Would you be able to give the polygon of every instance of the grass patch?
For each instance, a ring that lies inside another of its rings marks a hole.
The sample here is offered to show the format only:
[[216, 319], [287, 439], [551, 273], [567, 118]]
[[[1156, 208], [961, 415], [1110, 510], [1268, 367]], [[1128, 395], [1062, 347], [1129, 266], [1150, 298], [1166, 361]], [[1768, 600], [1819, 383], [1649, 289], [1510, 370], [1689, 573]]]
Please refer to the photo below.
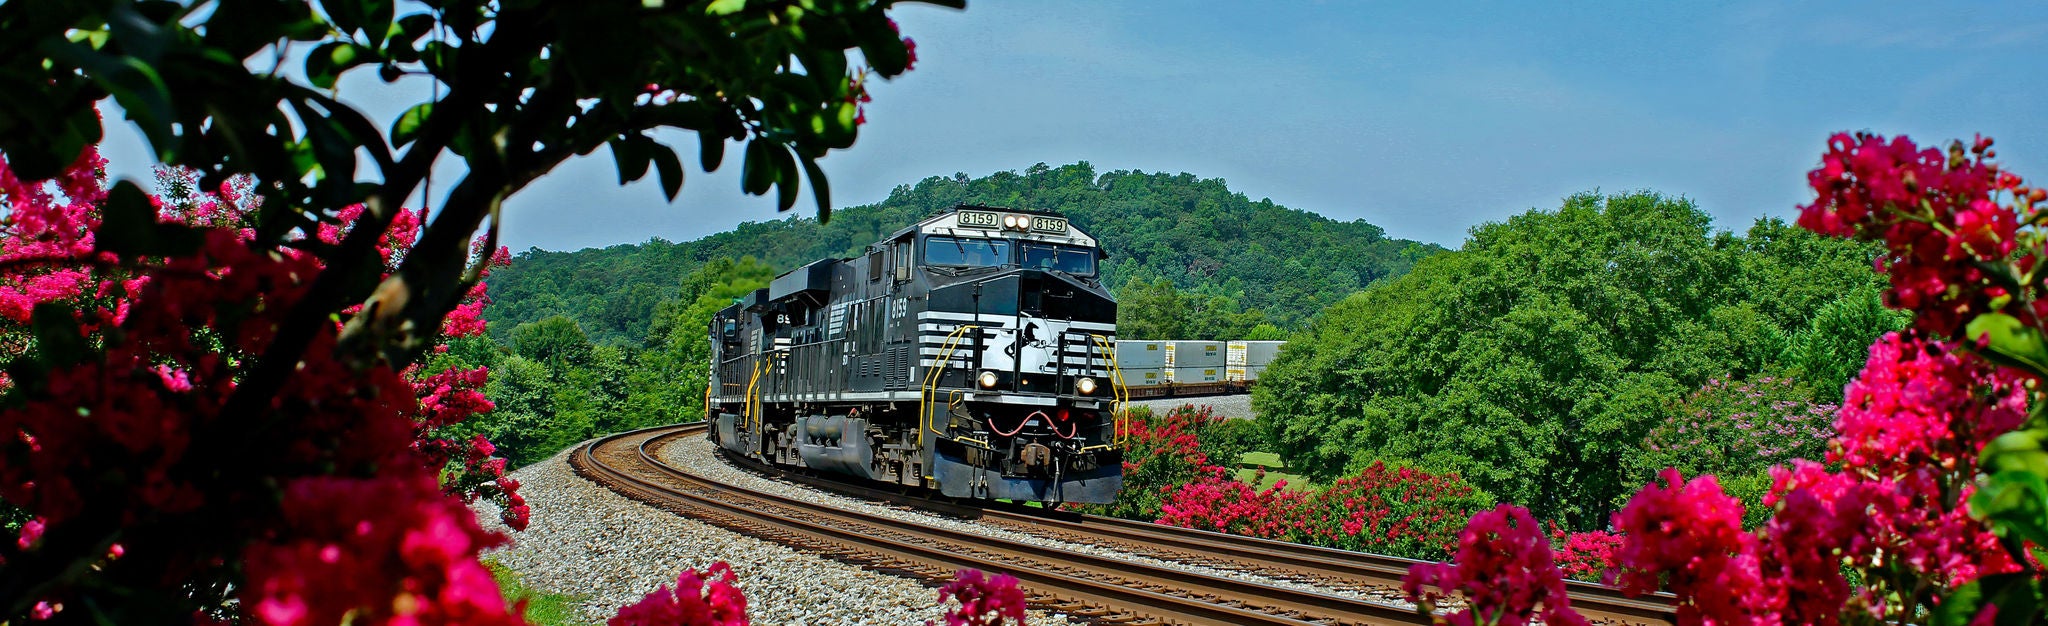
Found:
[[[1304, 476], [1277, 471], [1285, 468], [1285, 464], [1276, 453], [1264, 452], [1247, 452], [1241, 456], [1234, 474], [1235, 479], [1241, 482], [1253, 484], [1260, 490], [1268, 489], [1281, 480], [1287, 481], [1286, 491], [1300, 491], [1310, 489], [1311, 482]], [[1264, 467], [1267, 471], [1262, 480], [1257, 474], [1260, 467]]]
[[1268, 471], [1262, 479], [1258, 479], [1257, 470], [1253, 469], [1237, 469], [1234, 478], [1240, 482], [1253, 483], [1259, 491], [1270, 488], [1282, 479], [1287, 481], [1286, 491], [1301, 491], [1309, 489], [1311, 485], [1307, 477], [1282, 472]]
[[1253, 465], [1265, 467], [1269, 469], [1284, 468], [1286, 464], [1281, 461], [1277, 453], [1263, 452], [1248, 452], [1241, 455], [1240, 465]]
[[508, 604], [524, 599], [528, 602], [525, 616], [529, 622], [538, 626], [595, 626], [590, 622], [579, 620], [576, 609], [584, 599], [572, 595], [551, 593], [533, 589], [526, 586], [517, 574], [494, 560], [484, 559], [483, 563], [491, 573], [503, 592]]

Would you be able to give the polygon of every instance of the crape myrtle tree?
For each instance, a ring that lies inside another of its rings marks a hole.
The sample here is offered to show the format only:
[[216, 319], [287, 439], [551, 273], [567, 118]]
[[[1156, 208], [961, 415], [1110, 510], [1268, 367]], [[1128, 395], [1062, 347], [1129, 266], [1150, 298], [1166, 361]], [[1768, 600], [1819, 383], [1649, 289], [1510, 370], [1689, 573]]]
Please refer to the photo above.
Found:
[[[729, 142], [741, 142], [742, 188], [792, 207], [807, 183], [823, 216], [830, 198], [816, 159], [855, 142], [869, 79], [897, 76], [915, 64], [914, 46], [888, 18], [889, 0], [504, 2], [428, 1], [404, 16], [390, 0], [159, 2], [22, 0], [0, 6], [0, 153], [6, 155], [6, 223], [25, 248], [7, 259], [10, 286], [32, 300], [0, 410], [0, 494], [19, 540], [0, 543], [0, 620], [141, 623], [239, 620], [271, 624], [517, 622], [475, 560], [477, 551], [496, 542], [438, 482], [416, 433], [420, 412], [473, 379], [417, 387], [403, 374], [440, 344], [446, 317], [468, 305], [493, 256], [502, 202], [570, 157], [608, 148], [625, 183], [654, 171], [671, 200], [684, 182], [681, 156], [651, 137], [662, 128], [694, 131], [703, 167], [718, 168]], [[129, 181], [101, 188], [92, 150], [104, 131], [95, 103], [115, 99], [162, 163], [193, 173], [197, 190], [248, 192], [234, 220], [177, 219]], [[347, 71], [430, 78], [440, 89], [393, 120], [373, 121], [337, 98], [332, 86]], [[400, 208], [442, 158], [459, 159], [465, 171], [430, 214]], [[48, 293], [63, 272], [99, 272], [90, 291]], [[302, 54], [303, 72], [278, 72], [278, 60]]]
[[[1844, 133], [1830, 138], [1820, 165], [1807, 176], [1816, 200], [1801, 208], [1800, 226], [1821, 234], [1882, 243], [1885, 305], [1913, 314], [1910, 328], [1884, 335], [1869, 347], [1863, 370], [1846, 386], [1823, 459], [1796, 459], [1769, 469], [1768, 520], [1752, 531], [1742, 524], [1747, 509], [1710, 474], [1687, 477], [1672, 467], [1635, 494], [1611, 520], [1621, 539], [1611, 554], [1619, 581], [1630, 594], [1665, 588], [1675, 594], [1680, 624], [2039, 624], [2044, 620], [2043, 546], [2048, 546], [2048, 421], [2040, 383], [2048, 374], [2048, 274], [2041, 257], [2048, 248], [2048, 193], [1999, 166], [1989, 138], [1925, 148], [1906, 138]], [[1406, 588], [1425, 608], [1451, 594], [1464, 597], [1466, 605], [1441, 620], [1456, 623], [1585, 623], [1568, 608], [1555, 563], [1524, 510], [1504, 504], [1497, 512], [1475, 516], [1461, 537], [1455, 565], [1422, 564], [1412, 570]]]

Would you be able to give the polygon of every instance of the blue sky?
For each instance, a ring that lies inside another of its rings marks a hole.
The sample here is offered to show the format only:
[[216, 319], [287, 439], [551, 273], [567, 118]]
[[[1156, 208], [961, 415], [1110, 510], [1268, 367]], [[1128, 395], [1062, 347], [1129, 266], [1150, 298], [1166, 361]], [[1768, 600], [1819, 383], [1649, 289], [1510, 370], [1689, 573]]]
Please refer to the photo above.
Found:
[[[1342, 220], [1364, 219], [1397, 236], [1457, 246], [1471, 226], [1535, 208], [1550, 208], [1575, 191], [1649, 188], [1694, 199], [1725, 228], [1741, 229], [1760, 215], [1790, 216], [1807, 197], [1803, 181], [1831, 131], [1862, 129], [1929, 140], [1990, 134], [2012, 170], [2048, 181], [2048, 5], [2040, 3], [1746, 2], [1648, 3], [1086, 2], [971, 2], [965, 13], [908, 4], [895, 12], [904, 32], [918, 41], [918, 69], [876, 89], [859, 144], [824, 160], [838, 206], [878, 202], [895, 186], [960, 171], [971, 175], [1087, 160], [1099, 169], [1183, 172], [1226, 179], [1238, 192]], [[620, 189], [606, 151], [564, 166], [509, 201], [503, 239], [516, 252], [696, 238], [748, 221], [779, 219], [771, 200], [740, 194], [736, 161], [710, 175], [693, 171], [678, 202], [667, 204], [652, 179]], [[341, 95], [378, 119], [388, 120], [427, 92], [423, 81], [388, 87], [360, 71], [341, 84]], [[116, 174], [147, 180], [147, 156], [132, 134], [115, 128], [106, 147]], [[689, 148], [695, 138], [679, 134], [662, 139]], [[458, 173], [450, 168], [436, 178], [437, 192]]]

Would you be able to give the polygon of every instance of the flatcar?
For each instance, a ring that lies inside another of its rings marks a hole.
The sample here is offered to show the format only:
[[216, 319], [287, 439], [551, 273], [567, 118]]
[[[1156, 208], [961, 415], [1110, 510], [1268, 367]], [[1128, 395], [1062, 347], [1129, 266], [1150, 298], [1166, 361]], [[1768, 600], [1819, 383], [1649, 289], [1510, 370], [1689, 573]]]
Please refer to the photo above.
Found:
[[1055, 212], [962, 205], [933, 215], [868, 247], [857, 257], [820, 260], [775, 277], [769, 285], [714, 315], [709, 330], [713, 359], [706, 406], [712, 440], [728, 451], [772, 464], [815, 469], [963, 498], [1086, 503], [1112, 502], [1122, 482], [1122, 449], [1117, 440], [1125, 395], [1114, 361], [1116, 303], [1097, 275], [1104, 253], [1096, 240]]

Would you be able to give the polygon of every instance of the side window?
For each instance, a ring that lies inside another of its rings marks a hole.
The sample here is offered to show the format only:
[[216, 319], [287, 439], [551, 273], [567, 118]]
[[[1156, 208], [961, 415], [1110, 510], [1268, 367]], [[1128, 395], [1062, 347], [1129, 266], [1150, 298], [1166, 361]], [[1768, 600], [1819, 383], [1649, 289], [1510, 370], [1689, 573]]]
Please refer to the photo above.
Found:
[[878, 281], [882, 278], [883, 256], [881, 250], [872, 250], [868, 256], [868, 279], [871, 281]]
[[911, 278], [911, 248], [909, 239], [896, 241], [893, 245], [893, 256], [894, 278], [898, 281], [905, 281]]

